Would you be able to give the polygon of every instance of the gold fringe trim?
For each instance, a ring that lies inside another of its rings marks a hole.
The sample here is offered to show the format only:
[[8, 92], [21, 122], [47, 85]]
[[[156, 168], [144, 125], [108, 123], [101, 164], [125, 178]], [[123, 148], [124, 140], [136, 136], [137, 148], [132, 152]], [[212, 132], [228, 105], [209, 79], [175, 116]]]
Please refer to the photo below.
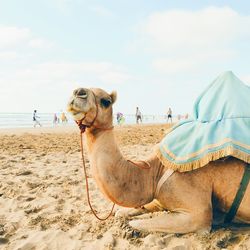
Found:
[[173, 162], [172, 162], [163, 156], [159, 148], [157, 150], [156, 154], [159, 159], [163, 165], [176, 171], [183, 172], [185, 172], [197, 169], [203, 167], [209, 163], [209, 162], [217, 160], [224, 157], [231, 156], [232, 156], [241, 160], [247, 163], [250, 163], [250, 154], [248, 154], [244, 152], [234, 148], [235, 147], [231, 146], [231, 145], [215, 152], [212, 152], [208, 153], [203, 157], [195, 161], [182, 164], [177, 164]]
[[208, 144], [203, 147], [197, 151], [181, 157], [182, 156], [177, 156], [172, 152], [171, 152], [165, 144], [163, 146], [164, 150], [170, 157], [176, 161], [185, 161], [198, 156], [202, 154], [210, 149], [214, 149], [215, 148], [223, 145], [224, 144], [229, 142], [239, 146], [248, 150], [250, 150], [250, 145], [244, 144], [238, 141], [235, 141], [229, 138], [226, 138], [216, 143], [212, 144]]

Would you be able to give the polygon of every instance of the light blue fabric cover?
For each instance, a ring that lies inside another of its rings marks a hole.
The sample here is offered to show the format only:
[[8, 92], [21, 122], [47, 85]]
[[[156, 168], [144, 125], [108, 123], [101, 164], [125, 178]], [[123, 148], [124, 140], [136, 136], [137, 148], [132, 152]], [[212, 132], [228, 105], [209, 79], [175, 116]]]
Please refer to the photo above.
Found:
[[193, 169], [204, 166], [207, 162], [200, 160], [210, 154], [209, 161], [217, 159], [216, 152], [223, 149], [228, 149], [224, 156], [230, 155], [230, 152], [236, 151], [236, 157], [242, 153], [241, 159], [247, 161], [250, 159], [250, 87], [246, 85], [234, 75], [231, 71], [227, 71], [216, 78], [197, 99], [194, 105], [193, 112], [193, 118], [188, 120], [183, 121], [175, 125], [160, 143], [160, 152], [165, 159], [173, 164], [172, 166], [176, 165], [175, 169], [186, 164], [190, 167], [190, 163], [195, 162]]

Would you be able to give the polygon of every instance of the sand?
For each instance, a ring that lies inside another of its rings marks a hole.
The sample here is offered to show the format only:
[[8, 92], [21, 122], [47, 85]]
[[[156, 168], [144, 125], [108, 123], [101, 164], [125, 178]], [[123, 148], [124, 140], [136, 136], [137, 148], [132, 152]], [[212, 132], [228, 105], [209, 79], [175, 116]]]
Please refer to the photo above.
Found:
[[[61, 250], [96, 249], [171, 249], [177, 250], [192, 249], [250, 249], [250, 241], [249, 230], [239, 229], [213, 229], [209, 235], [200, 235], [194, 234], [178, 235], [162, 233], [149, 233], [134, 231], [128, 226], [128, 220], [113, 217], [103, 222], [98, 221], [91, 212], [87, 203], [83, 173], [81, 163], [79, 141], [79, 133], [76, 127], [60, 127], [56, 128], [16, 129], [0, 130], [0, 249], [38, 250], [45, 249]], [[164, 135], [166, 126], [160, 125], [136, 125], [132, 126], [115, 127], [115, 134], [122, 152], [129, 159], [145, 159], [147, 155], [151, 153], [155, 144], [159, 142]], [[90, 186], [92, 201], [100, 216], [107, 214], [112, 204], [104, 199], [90, 175]]]

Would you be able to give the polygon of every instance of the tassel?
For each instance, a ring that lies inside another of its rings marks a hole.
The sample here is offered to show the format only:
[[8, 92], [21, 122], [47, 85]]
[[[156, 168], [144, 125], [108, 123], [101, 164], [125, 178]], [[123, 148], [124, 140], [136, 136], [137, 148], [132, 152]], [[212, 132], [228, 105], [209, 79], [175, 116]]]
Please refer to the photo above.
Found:
[[232, 156], [243, 161], [247, 163], [250, 163], [250, 154], [248, 154], [232, 147], [233, 146], [229, 146], [225, 148], [214, 152], [210, 152], [208, 153], [203, 157], [197, 160], [195, 160], [191, 162], [178, 164], [169, 160], [163, 156], [159, 148], [158, 148], [156, 153], [158, 158], [161, 162], [163, 165], [176, 171], [183, 172], [191, 171], [206, 166], [209, 162], [214, 161], [228, 156]]

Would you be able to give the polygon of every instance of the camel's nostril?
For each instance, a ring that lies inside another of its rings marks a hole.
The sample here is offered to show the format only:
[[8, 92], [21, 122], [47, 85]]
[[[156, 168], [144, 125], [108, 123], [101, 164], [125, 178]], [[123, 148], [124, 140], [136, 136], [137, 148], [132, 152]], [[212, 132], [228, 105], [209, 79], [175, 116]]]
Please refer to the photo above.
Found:
[[87, 95], [86, 91], [82, 88], [78, 90], [77, 95], [80, 96], [86, 96]]
[[76, 96], [83, 96], [87, 97], [87, 93], [86, 89], [82, 88], [78, 88], [80, 89], [76, 89], [73, 91], [73, 95]]

